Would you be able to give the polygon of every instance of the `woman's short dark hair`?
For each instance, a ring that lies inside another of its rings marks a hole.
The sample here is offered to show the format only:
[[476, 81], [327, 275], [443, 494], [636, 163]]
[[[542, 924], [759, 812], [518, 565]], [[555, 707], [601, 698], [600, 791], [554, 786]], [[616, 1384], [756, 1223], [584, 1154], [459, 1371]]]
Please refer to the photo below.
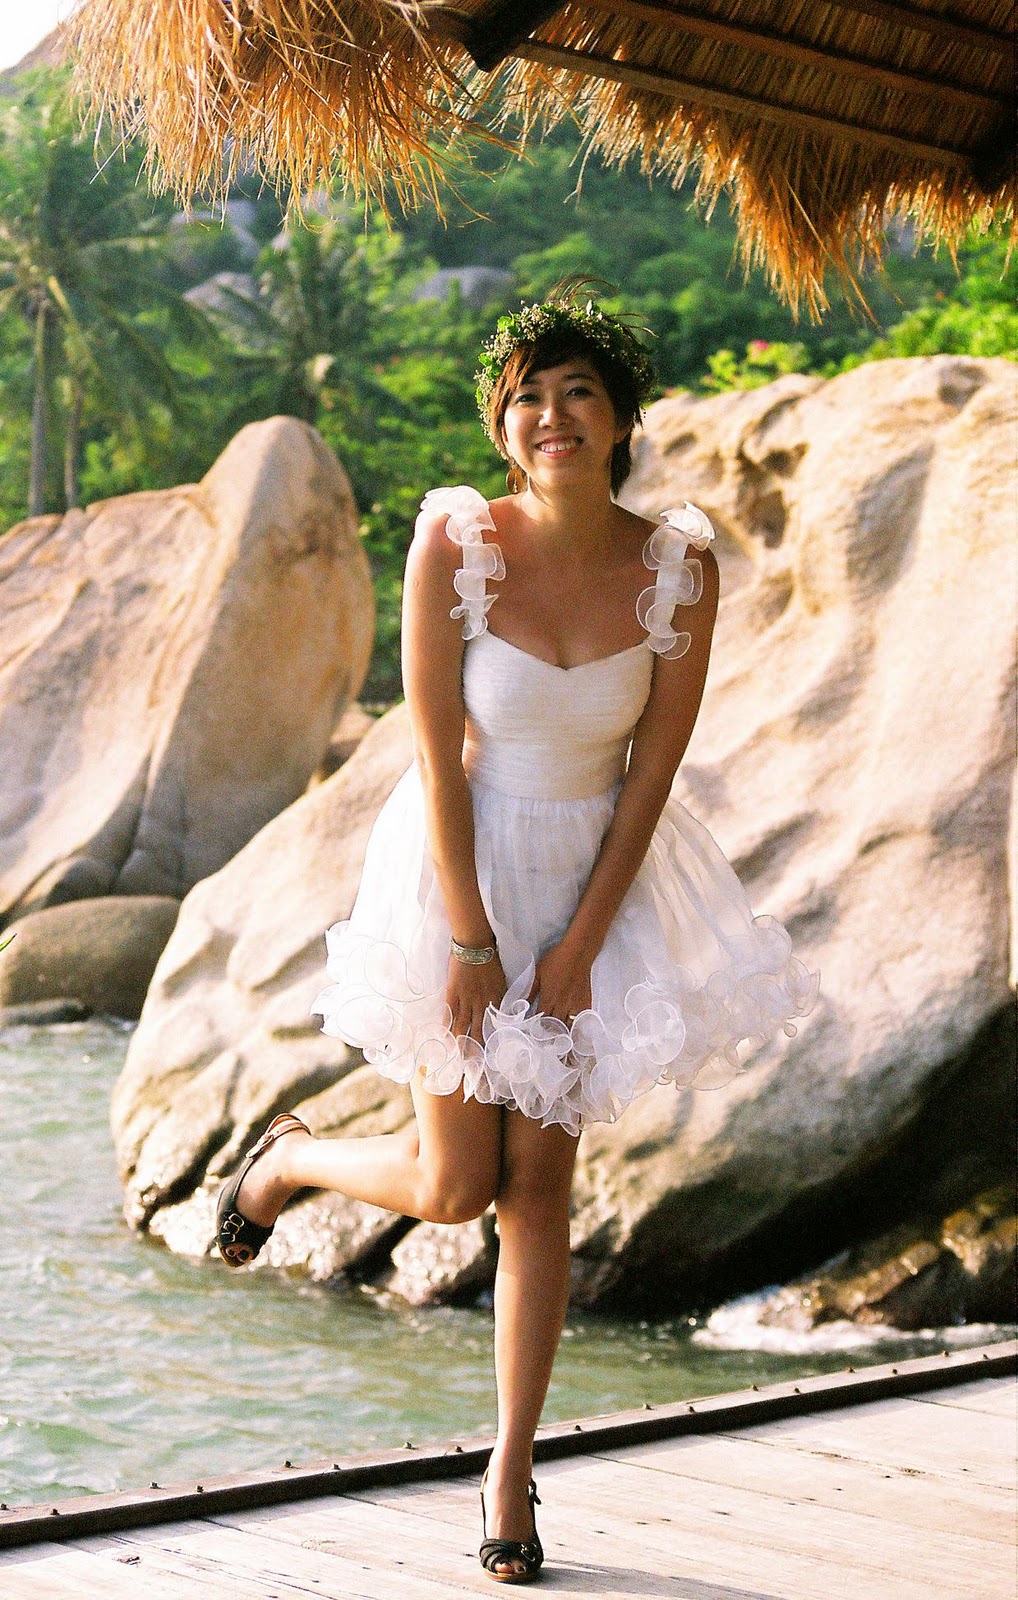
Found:
[[631, 434], [642, 419], [639, 385], [633, 371], [576, 329], [550, 330], [517, 346], [508, 357], [493, 386], [487, 417], [488, 430], [503, 455], [509, 457], [505, 445], [504, 418], [513, 393], [536, 372], [561, 365], [573, 359], [581, 359], [589, 364], [599, 376], [611, 401], [618, 424], [627, 429], [625, 437], [613, 447], [610, 466], [611, 492], [616, 495], [631, 472]]

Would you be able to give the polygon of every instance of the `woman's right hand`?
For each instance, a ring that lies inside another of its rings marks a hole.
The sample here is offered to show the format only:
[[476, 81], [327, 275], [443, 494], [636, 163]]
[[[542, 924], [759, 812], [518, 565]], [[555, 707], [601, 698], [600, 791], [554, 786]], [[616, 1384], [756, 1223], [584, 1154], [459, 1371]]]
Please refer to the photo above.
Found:
[[466, 963], [451, 955], [449, 961], [446, 998], [452, 1017], [450, 1025], [452, 1033], [459, 1038], [468, 1036], [479, 1045], [483, 1045], [482, 1023], [488, 1005], [499, 1008], [508, 987], [500, 960], [497, 955], [491, 961], [478, 965]]

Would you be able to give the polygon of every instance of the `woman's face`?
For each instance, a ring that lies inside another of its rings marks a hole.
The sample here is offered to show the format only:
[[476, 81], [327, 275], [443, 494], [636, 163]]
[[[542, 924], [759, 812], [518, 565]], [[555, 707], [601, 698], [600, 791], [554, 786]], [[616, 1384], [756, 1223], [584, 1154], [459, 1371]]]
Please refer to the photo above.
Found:
[[581, 358], [572, 358], [557, 366], [532, 373], [511, 393], [503, 421], [504, 442], [511, 459], [534, 481], [547, 484], [568, 483], [596, 476], [610, 476], [611, 451], [627, 435], [628, 427], [620, 425], [604, 383], [593, 366]]

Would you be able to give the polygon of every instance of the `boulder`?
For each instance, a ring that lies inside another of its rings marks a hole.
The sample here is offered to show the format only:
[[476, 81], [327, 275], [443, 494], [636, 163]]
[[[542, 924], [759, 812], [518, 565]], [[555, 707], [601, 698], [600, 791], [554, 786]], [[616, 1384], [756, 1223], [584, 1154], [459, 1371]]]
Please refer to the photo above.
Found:
[[[873, 363], [827, 382], [793, 377], [752, 393], [666, 399], [650, 409], [628, 500], [649, 512], [691, 497], [719, 526], [725, 589], [703, 709], [674, 791], [716, 836], [759, 910], [782, 919], [804, 961], [822, 972], [820, 999], [793, 1039], [782, 1034], [753, 1049], [733, 1082], [708, 1092], [655, 1089], [613, 1126], [592, 1126], [580, 1142], [573, 1225], [577, 1299], [586, 1304], [693, 1304], [790, 1275], [803, 1273], [844, 1245], [875, 1236], [872, 1184], [915, 1157], [926, 1113], [953, 1083], [972, 1096], [1001, 1049], [981, 1048], [1010, 1005], [1006, 853], [1014, 774], [1014, 366], [1001, 360], [938, 357]], [[113, 1107], [130, 1217], [139, 1222], [228, 1167], [271, 1112], [298, 1106], [355, 1063], [305, 1015], [321, 976], [321, 930], [350, 906], [369, 825], [411, 752], [399, 711], [378, 722], [340, 771], [269, 825], [227, 868], [189, 894], [155, 978]], [[961, 1116], [951, 1162], [983, 1136]], [[880, 1230], [903, 1219], [883, 1206]]]
[[717, 536], [715, 549], [722, 572], [722, 599], [727, 602], [741, 583], [759, 581], [764, 563], [759, 552], [779, 548], [788, 526], [790, 500], [784, 491], [805, 451], [800, 441], [780, 449], [765, 448], [767, 467], [762, 471], [755, 457], [761, 454], [756, 438], [759, 428], [764, 434], [788, 411], [794, 417], [803, 401], [825, 388], [824, 379], [791, 373], [757, 390], [724, 392], [708, 400], [683, 391], [652, 406], [647, 410], [644, 428], [633, 441], [633, 470], [620, 497], [624, 504], [650, 519], [675, 502], [688, 499], [708, 510]]
[[[872, 363], [828, 382], [784, 379], [766, 389], [702, 400], [683, 395], [652, 407], [628, 501], [649, 512], [688, 497], [705, 508], [733, 551], [703, 708], [674, 792], [713, 832], [760, 910], [784, 921], [802, 958], [822, 971], [821, 998], [793, 1040], [779, 1036], [752, 1052], [746, 1072], [712, 1093], [654, 1091], [617, 1125], [585, 1134], [578, 1164], [573, 1240], [582, 1264], [580, 1299], [639, 1295], [648, 1283], [681, 1300], [710, 1296], [734, 1257], [746, 1286], [765, 1282], [786, 1233], [860, 1183], [958, 1068], [972, 1042], [1009, 1004], [1007, 838], [1014, 779], [1015, 587], [1013, 581], [1015, 368], [1009, 361], [942, 357]], [[798, 1267], [822, 1259], [803, 1235]], [[841, 1219], [865, 1238], [866, 1218]]]
[[58, 902], [112, 895], [160, 895], [178, 899], [219, 868], [302, 791], [323, 757], [339, 716], [361, 685], [372, 645], [371, 582], [346, 474], [314, 430], [293, 418], [278, 417], [243, 428], [199, 485], [137, 494], [17, 525], [0, 543], [0, 772], [0, 922]]
[[[409, 1224], [391, 1213], [337, 1194], [298, 1194], [283, 1212], [269, 1242], [259, 1258], [244, 1270], [255, 1271], [268, 1267], [297, 1269], [316, 1282], [335, 1282], [400, 1238]], [[301, 1104], [300, 1113], [314, 1134], [327, 1137], [363, 1137], [399, 1131], [413, 1121], [409, 1093], [364, 1066], [350, 1073], [335, 1085]], [[235, 1163], [221, 1158], [210, 1163], [209, 1175], [195, 1192], [154, 1212], [148, 1231], [177, 1253], [199, 1257], [213, 1253], [216, 1196], [227, 1168]]]
[[411, 1228], [390, 1253], [394, 1272], [382, 1280], [385, 1288], [415, 1306], [437, 1303], [458, 1303], [475, 1300], [493, 1285], [497, 1257], [494, 1212], [487, 1212], [482, 1217], [463, 1223], [448, 1225], [422, 1222]]
[[828, 1322], [847, 1320], [865, 1324], [888, 1324], [905, 1331], [954, 1325], [963, 1322], [1012, 1322], [1018, 1288], [1018, 1226], [1013, 1185], [1001, 1185], [931, 1226], [901, 1225], [888, 1234], [850, 1251], [806, 1280], [788, 1285], [766, 1300], [758, 1313], [761, 1325], [803, 1332]]
[[0, 1008], [24, 1007], [52, 1001], [77, 1002], [77, 1014], [101, 1013], [128, 1019], [139, 1017], [151, 976], [174, 927], [180, 902], [163, 896], [120, 896], [63, 903], [24, 916], [11, 930], [11, 943], [0, 958]]
[[112, 1101], [112, 1129], [125, 1192], [125, 1213], [133, 1225], [144, 1226], [155, 1211], [229, 1171], [251, 1140], [275, 1113], [296, 1108], [338, 1082], [360, 1059], [339, 1042], [324, 1035], [309, 1008], [324, 982], [325, 929], [352, 909], [368, 834], [378, 810], [411, 758], [409, 723], [403, 706], [377, 721], [348, 762], [331, 778], [312, 789], [264, 828], [226, 867], [193, 889], [157, 968]]
[[78, 1000], [67, 998], [57, 998], [50, 1000], [29, 1002], [8, 1006], [0, 1007], [0, 1030], [15, 1027], [40, 1027], [85, 1020], [89, 1017], [89, 1010]]
[[331, 776], [348, 760], [363, 738], [373, 725], [375, 718], [360, 705], [355, 702], [345, 710], [335, 729], [318, 768], [310, 780], [310, 784], [317, 784]]

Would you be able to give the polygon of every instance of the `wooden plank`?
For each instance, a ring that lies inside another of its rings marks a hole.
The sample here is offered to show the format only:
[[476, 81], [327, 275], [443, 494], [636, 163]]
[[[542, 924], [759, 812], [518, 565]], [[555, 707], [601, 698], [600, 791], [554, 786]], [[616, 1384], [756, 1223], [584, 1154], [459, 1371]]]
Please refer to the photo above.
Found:
[[[326, 1592], [351, 1600], [370, 1595], [372, 1600], [434, 1599], [491, 1594], [491, 1579], [478, 1564], [479, 1514], [470, 1515], [472, 1496], [453, 1508], [454, 1516], [435, 1512], [426, 1493], [417, 1497], [420, 1509], [414, 1514], [341, 1500], [239, 1514], [228, 1521], [245, 1537], [255, 1534], [277, 1539], [284, 1552], [274, 1562], [307, 1579], [320, 1570], [309, 1562], [340, 1549], [352, 1575]], [[568, 1540], [558, 1550], [553, 1538], [544, 1539], [550, 1561], [545, 1584], [564, 1600], [585, 1600], [591, 1593], [607, 1592], [621, 1599], [651, 1594], [683, 1600], [771, 1600], [778, 1600], [786, 1591], [770, 1585], [751, 1589], [733, 1587], [729, 1572], [716, 1565], [709, 1585], [674, 1575], [685, 1567], [679, 1549], [670, 1546], [664, 1558], [637, 1538], [613, 1542], [603, 1564], [577, 1558], [577, 1547], [588, 1556], [588, 1534], [578, 1532], [577, 1507], [567, 1519]]]
[[63, 1544], [40, 1544], [27, 1551], [4, 1552], [1, 1557], [0, 1592], [4, 1600], [212, 1600], [208, 1588], [197, 1579], [177, 1578], [168, 1579], [147, 1563], [128, 1561]]
[[[489, 8], [470, 19], [462, 36], [462, 42], [478, 67], [489, 72], [504, 60], [519, 42], [527, 37], [563, 7], [564, 0], [503, 0], [493, 10]], [[424, 20], [430, 20], [426, 11]]]
[[[603, 1462], [591, 1459], [545, 1469], [539, 1484], [547, 1488], [540, 1519], [542, 1534], [560, 1542], [567, 1560], [571, 1551], [632, 1544], [658, 1556], [663, 1569], [714, 1577], [725, 1577], [760, 1588], [779, 1580], [781, 1594], [822, 1579], [824, 1594], [846, 1600], [887, 1595], [904, 1599], [935, 1594], [946, 1573], [951, 1573], [951, 1594], [959, 1600], [993, 1600], [994, 1587], [1012, 1568], [1010, 1549], [927, 1526], [908, 1528], [819, 1504], [806, 1505], [794, 1498], [760, 1494], [729, 1484], [718, 1485], [641, 1469], [642, 1452]], [[457, 1508], [432, 1492], [415, 1494], [420, 1514], [454, 1516]], [[369, 1491], [357, 1498], [377, 1503], [385, 1491]]]
[[643, 1467], [719, 1486], [738, 1485], [764, 1496], [774, 1496], [856, 1513], [922, 1533], [928, 1528], [957, 1527], [974, 1539], [1008, 1542], [1014, 1519], [1014, 1498], [1007, 1490], [957, 1477], [949, 1480], [905, 1473], [868, 1462], [813, 1457], [795, 1450], [781, 1451], [777, 1459], [773, 1444], [737, 1435], [661, 1442], [643, 1447], [635, 1459]]
[[692, 1529], [712, 1529], [729, 1544], [728, 1567], [742, 1575], [755, 1569], [742, 1563], [757, 1562], [759, 1571], [771, 1577], [777, 1563], [795, 1561], [812, 1586], [842, 1600], [948, 1593], [956, 1600], [1000, 1600], [1014, 1568], [1010, 1545], [979, 1542], [948, 1528], [910, 1529], [843, 1510], [770, 1495], [765, 1497], [731, 1485], [720, 1487], [662, 1476], [658, 1491], [647, 1489], [647, 1474], [633, 1461], [624, 1476], [583, 1484], [583, 1501], [592, 1520], [611, 1534], [620, 1525], [638, 1526], [643, 1538], [654, 1539], [654, 1515], [647, 1508], [657, 1506], [685, 1552]]
[[1013, 1483], [1013, 1433], [1006, 1419], [973, 1411], [955, 1411], [953, 1417], [964, 1420], [960, 1426], [945, 1426], [943, 1409], [915, 1404], [911, 1399], [883, 1401], [854, 1410], [850, 1416], [843, 1413], [825, 1413], [779, 1421], [740, 1431], [740, 1436], [764, 1441], [779, 1449], [793, 1448], [815, 1456], [828, 1454], [856, 1461], [866, 1461], [896, 1470], [954, 1478], [961, 1476], [1007, 1490]]
[[378, 1534], [362, 1520], [357, 1547], [338, 1548], [331, 1541], [283, 1540], [258, 1519], [288, 1515], [274, 1510], [246, 1514], [249, 1519], [241, 1529], [218, 1522], [200, 1521], [166, 1528], [138, 1530], [87, 1543], [140, 1556], [138, 1571], [158, 1573], [163, 1580], [193, 1583], [207, 1600], [304, 1600], [312, 1593], [350, 1600], [385, 1600], [400, 1591], [404, 1600], [411, 1573], [415, 1600], [460, 1600], [463, 1588], [439, 1581], [410, 1567], [387, 1562]]
[[1018, 1387], [1012, 1380], [1000, 1379], [964, 1384], [945, 1390], [912, 1397], [915, 1403], [934, 1403], [946, 1406], [977, 1411], [1008, 1418], [1018, 1423]]
[[[551, 1587], [565, 1600], [585, 1600], [593, 1592], [622, 1597], [652, 1594], [685, 1600], [792, 1600], [811, 1592], [799, 1582], [807, 1575], [802, 1563], [781, 1559], [778, 1572], [763, 1571], [759, 1562], [741, 1564], [757, 1581], [746, 1581], [733, 1568], [733, 1549], [702, 1530], [647, 1539], [647, 1529], [622, 1521], [610, 1530], [593, 1525], [579, 1500], [547, 1516], [539, 1510], [540, 1530], [547, 1556], [545, 1587]], [[282, 1539], [305, 1543], [338, 1540], [351, 1549], [369, 1548], [378, 1555], [404, 1540], [408, 1549], [420, 1537], [433, 1549], [433, 1570], [446, 1579], [445, 1559], [457, 1560], [457, 1531], [470, 1540], [470, 1554], [460, 1558], [448, 1581], [459, 1585], [457, 1592], [491, 1594], [491, 1579], [481, 1570], [476, 1553], [479, 1536], [479, 1513], [470, 1518], [470, 1532], [463, 1521], [467, 1506], [448, 1503], [441, 1489], [412, 1493], [417, 1508], [411, 1511], [397, 1503], [388, 1507], [389, 1517], [382, 1520], [383, 1507], [364, 1503], [343, 1510], [337, 1503], [328, 1514], [319, 1502], [302, 1512], [276, 1512], [273, 1525]], [[919, 1600], [919, 1596], [905, 1595], [901, 1600]], [[414, 1591], [419, 1581], [414, 1567]], [[408, 1582], [405, 1568], [400, 1582]]]
[[216, 1519], [216, 1525], [246, 1538], [250, 1529], [288, 1549], [293, 1546], [368, 1568], [384, 1582], [381, 1592], [389, 1593], [388, 1585], [407, 1586], [412, 1578], [413, 1593], [423, 1597], [462, 1593], [464, 1587], [472, 1588], [476, 1577], [484, 1578], [477, 1557], [480, 1535], [479, 1501], [476, 1516], [465, 1514], [474, 1503], [474, 1492], [462, 1484], [458, 1518], [451, 1518], [425, 1505], [422, 1515], [414, 1515], [401, 1508], [373, 1507], [347, 1497], [290, 1508], [228, 1515]]

